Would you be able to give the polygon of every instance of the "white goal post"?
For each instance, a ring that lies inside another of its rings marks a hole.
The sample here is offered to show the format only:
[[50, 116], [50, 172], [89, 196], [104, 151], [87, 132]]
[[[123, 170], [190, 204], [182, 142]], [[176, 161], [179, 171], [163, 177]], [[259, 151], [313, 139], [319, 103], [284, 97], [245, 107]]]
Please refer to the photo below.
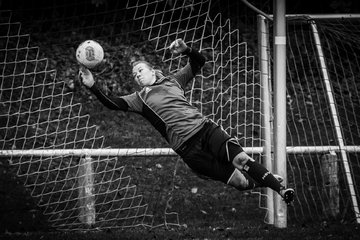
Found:
[[[356, 81], [358, 74], [358, 69], [352, 68], [347, 69], [347, 64], [353, 61], [356, 65], [357, 59], [351, 59], [346, 52], [349, 48], [345, 43], [339, 47], [340, 50], [333, 50], [334, 54], [327, 54], [332, 58], [327, 60], [323, 50], [323, 44], [327, 44], [328, 51], [331, 51], [332, 42], [336, 42], [336, 38], [330, 40], [324, 33], [319, 34], [317, 24], [318, 20], [339, 21], [332, 25], [322, 22], [318, 23], [324, 25], [323, 32], [329, 30], [330, 34], [332, 29], [335, 31], [340, 32], [337, 26], [345, 26], [347, 24], [353, 29], [355, 35], [357, 30], [354, 26], [358, 23], [350, 23], [352, 19], [360, 19], [360, 14], [344, 15], [337, 14], [333, 15], [286, 15], [286, 19], [294, 22], [297, 20], [304, 21], [303, 25], [298, 27], [300, 33], [295, 38], [292, 34], [296, 33], [297, 27], [293, 28], [291, 33], [287, 33], [288, 38], [287, 41], [288, 43], [294, 39], [304, 38], [288, 47], [289, 53], [282, 57], [290, 58], [289, 62], [295, 62], [288, 67], [288, 74], [289, 78], [287, 81], [287, 108], [292, 108], [293, 100], [289, 92], [292, 92], [296, 95], [301, 95], [296, 93], [298, 90], [292, 89], [294, 83], [299, 84], [292, 79], [302, 78], [299, 74], [307, 74], [313, 76], [305, 77], [306, 81], [319, 78], [322, 83], [325, 99], [324, 100], [328, 103], [329, 117], [333, 125], [334, 132], [333, 134], [338, 144], [337, 146], [328, 148], [328, 152], [333, 153], [333, 149], [338, 153], [342, 166], [345, 179], [349, 193], [349, 197], [356, 222], [360, 224], [360, 217], [358, 201], [359, 201], [358, 183], [355, 182], [357, 178], [357, 167], [353, 160], [352, 167], [348, 158], [348, 154], [352, 152], [359, 154], [359, 142], [353, 141], [352, 143], [358, 145], [346, 145], [344, 138], [353, 138], [351, 132], [348, 137], [344, 135], [344, 128], [340, 120], [341, 114], [338, 109], [349, 107], [349, 110], [356, 114], [359, 104], [356, 100], [351, 106], [341, 106], [341, 100], [336, 100], [334, 93], [334, 88], [331, 84], [339, 84], [333, 79], [332, 80], [329, 71], [333, 71], [333, 78], [341, 78], [341, 74], [336, 73], [349, 71], [353, 74], [352, 81]], [[271, 61], [263, 61], [271, 58], [268, 56], [270, 48], [268, 44], [269, 40], [268, 20], [263, 16], [259, 16], [258, 21], [258, 33], [263, 37], [259, 37], [260, 68], [263, 73], [271, 65]], [[302, 67], [306, 67], [302, 60], [293, 60], [298, 58], [306, 60], [306, 58], [315, 58], [318, 66], [311, 66], [318, 68], [318, 73], [314, 73], [312, 69], [299, 73]], [[334, 66], [335, 64], [326, 62], [335, 61], [333, 55], [338, 56], [340, 53], [344, 54], [344, 63], [339, 62], [339, 70], [329, 70], [329, 65]], [[320, 146], [307, 148], [308, 147], [295, 147], [303, 151], [295, 151], [299, 154], [312, 153], [319, 153]], [[354, 40], [354, 49], [358, 48], [358, 41], [349, 36], [350, 46]], [[313, 46], [313, 52], [307, 48], [301, 49], [300, 44]], [[286, 154], [292, 154], [290, 146], [286, 148]], [[307, 24], [308, 32], [304, 34], [305, 30], [300, 29]], [[358, 94], [357, 90], [346, 87], [349, 91], [353, 90], [354, 94]], [[276, 68], [274, 68], [274, 78], [277, 79]], [[302, 52], [307, 55], [313, 54], [314, 55], [302, 57], [301, 55]], [[350, 20], [349, 23], [344, 22], [338, 23], [345, 19]], [[309, 101], [305, 104], [313, 105], [314, 101]], [[275, 49], [277, 40], [273, 39]], [[297, 50], [292, 49], [298, 48], [299, 55], [296, 55]], [[273, 56], [275, 61], [280, 56]], [[274, 104], [275, 109], [281, 107]], [[274, 223], [281, 226], [283, 223]], [[275, 21], [272, 26], [276, 28]], [[345, 35], [343, 42], [347, 40]], [[263, 77], [266, 81], [268, 76]], [[291, 125], [297, 127], [296, 123]], [[331, 174], [338, 174], [336, 171]], [[306, 41], [309, 43], [303, 43], [302, 41]], [[297, 102], [297, 107], [301, 107]], [[345, 117], [349, 120], [346, 113]], [[357, 118], [353, 119], [356, 123]], [[338, 38], [341, 39], [341, 33]], [[337, 43], [339, 46], [343, 43]], [[353, 84], [349, 81], [349, 85]], [[291, 82], [289, 85], [289, 79]], [[276, 93], [276, 89], [273, 91]], [[313, 124], [319, 124], [314, 122]], [[356, 50], [351, 50], [355, 52]]]
[[[0, 150], [0, 156], [8, 157], [15, 156], [35, 156], [39, 157], [60, 156], [64, 156], [68, 155], [81, 157], [86, 156], [128, 156], [136, 157], [149, 156], [178, 156], [171, 148], [123, 148], [116, 149], [112, 148], [90, 149], [92, 148], [86, 149], [42, 149], [8, 150]], [[289, 146], [285, 149], [288, 154], [308, 153], [317, 153], [340, 152], [343, 150], [347, 152], [360, 152], [360, 146], [341, 146], [332, 146]], [[243, 147], [244, 151], [249, 154], [264, 154], [264, 147]]]

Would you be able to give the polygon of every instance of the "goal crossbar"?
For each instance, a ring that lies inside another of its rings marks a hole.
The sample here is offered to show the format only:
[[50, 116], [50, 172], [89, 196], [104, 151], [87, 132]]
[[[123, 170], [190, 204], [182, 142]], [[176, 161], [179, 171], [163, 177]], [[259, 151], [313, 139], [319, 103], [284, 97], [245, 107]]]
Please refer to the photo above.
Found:
[[[99, 149], [39, 149], [17, 150], [0, 150], [0, 157], [21, 156], [41, 156], [45, 157], [70, 155], [75, 156], [135, 156], [141, 157], [146, 156], [176, 156], [175, 151], [170, 148], [132, 148], [116, 149], [103, 148]], [[285, 149], [288, 154], [308, 153], [318, 153], [339, 152], [343, 151], [348, 152], [356, 152], [360, 153], [360, 146], [345, 146], [341, 147], [337, 146], [289, 146]], [[243, 147], [244, 151], [249, 154], [263, 154], [263, 147]]]
[[[293, 19], [298, 19], [302, 18], [309, 19], [340, 19], [344, 18], [351, 19], [360, 19], [360, 14], [287, 14], [284, 16], [288, 19], [292, 18]], [[273, 15], [267, 15], [271, 18], [273, 18]]]

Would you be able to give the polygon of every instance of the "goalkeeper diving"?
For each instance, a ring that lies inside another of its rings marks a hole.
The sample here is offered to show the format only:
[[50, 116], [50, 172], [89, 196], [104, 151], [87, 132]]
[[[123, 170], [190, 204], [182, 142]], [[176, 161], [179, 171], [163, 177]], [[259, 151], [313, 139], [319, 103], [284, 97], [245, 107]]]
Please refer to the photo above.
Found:
[[132, 64], [132, 72], [135, 82], [142, 87], [141, 90], [125, 96], [113, 97], [106, 95], [96, 83], [90, 70], [84, 67], [80, 67], [80, 77], [82, 82], [98, 99], [104, 105], [110, 109], [138, 113], [148, 120], [153, 126], [166, 140], [171, 147], [197, 175], [227, 184], [241, 191], [253, 189], [259, 187], [268, 187], [280, 194], [286, 204], [290, 204], [294, 198], [294, 190], [283, 185], [281, 177], [273, 174], [263, 166], [250, 157], [243, 149], [235, 137], [231, 136], [216, 123], [202, 115], [198, 109], [190, 104], [186, 98], [184, 90], [187, 84], [191, 81], [204, 65], [206, 61], [205, 57], [197, 50], [188, 46], [182, 39], [177, 39], [170, 44], [169, 49], [173, 54], [181, 54], [189, 57], [189, 62], [174, 74], [165, 76], [160, 70], [156, 69], [147, 61], [137, 61]]

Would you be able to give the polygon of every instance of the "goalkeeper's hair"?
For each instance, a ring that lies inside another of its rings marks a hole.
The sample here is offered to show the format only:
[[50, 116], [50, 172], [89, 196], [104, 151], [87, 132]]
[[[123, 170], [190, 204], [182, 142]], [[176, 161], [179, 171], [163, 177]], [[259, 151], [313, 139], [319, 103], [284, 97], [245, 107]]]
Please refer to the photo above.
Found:
[[147, 61], [143, 60], [139, 60], [131, 62], [131, 66], [134, 67], [139, 64], [143, 63], [144, 64], [148, 67], [152, 69], [154, 69], [154, 66]]
[[164, 77], [164, 76], [163, 72], [159, 69], [155, 69], [154, 66], [147, 61], [143, 60], [139, 60], [137, 61], [133, 61], [131, 64], [132, 67], [134, 67], [139, 64], [143, 63], [144, 64], [149, 68], [154, 70], [157, 78], [160, 79]]

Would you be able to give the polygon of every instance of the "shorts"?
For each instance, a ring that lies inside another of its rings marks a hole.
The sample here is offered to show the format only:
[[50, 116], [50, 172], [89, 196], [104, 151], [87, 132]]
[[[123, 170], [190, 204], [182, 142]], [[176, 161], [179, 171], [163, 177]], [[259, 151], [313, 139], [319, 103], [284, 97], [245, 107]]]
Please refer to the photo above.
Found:
[[[244, 151], [234, 138], [233, 138], [219, 126], [211, 120], [207, 120], [202, 129], [191, 138], [176, 151], [182, 158], [187, 165], [200, 177], [204, 177], [223, 182], [227, 184], [231, 176], [233, 175], [235, 168], [232, 163], [232, 158], [242, 151]], [[234, 139], [237, 142], [234, 145]]]

